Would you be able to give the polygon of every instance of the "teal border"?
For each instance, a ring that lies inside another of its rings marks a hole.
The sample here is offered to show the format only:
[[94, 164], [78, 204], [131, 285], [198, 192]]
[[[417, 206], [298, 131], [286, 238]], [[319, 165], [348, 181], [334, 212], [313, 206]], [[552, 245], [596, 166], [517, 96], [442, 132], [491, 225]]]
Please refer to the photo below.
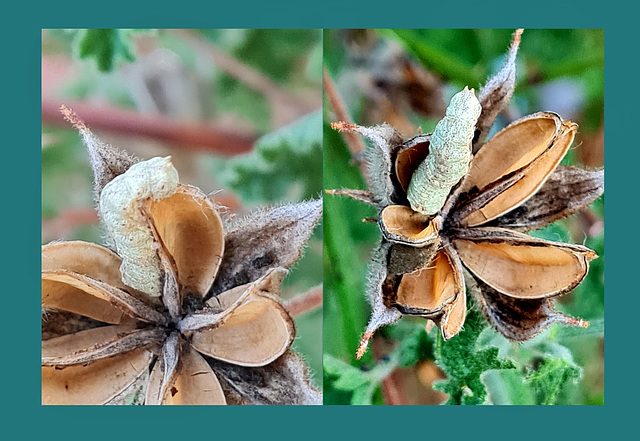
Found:
[[[141, 4], [130, 1], [86, 2], [14, 2], [5, 10], [3, 28], [3, 113], [3, 210], [4, 271], [2, 329], [2, 353], [3, 430], [11, 439], [41, 436], [50, 439], [143, 439], [179, 437], [236, 438], [290, 437], [309, 438], [347, 437], [389, 439], [452, 437], [539, 439], [590, 439], [603, 436], [606, 429], [612, 437], [624, 433], [624, 426], [635, 421], [625, 417], [633, 411], [638, 387], [635, 373], [638, 363], [635, 335], [639, 297], [635, 281], [637, 254], [621, 250], [635, 242], [637, 176], [623, 165], [638, 167], [637, 112], [626, 103], [637, 103], [637, 53], [636, 14], [619, 2], [476, 2], [459, 0], [450, 2], [363, 2], [331, 1], [231, 2], [189, 1]], [[46, 408], [40, 406], [38, 358], [37, 292], [39, 288], [40, 250], [40, 136], [40, 29], [52, 27], [305, 27], [309, 28], [370, 27], [522, 27], [538, 28], [561, 27], [605, 28], [607, 52], [606, 83], [607, 181], [607, 305], [606, 406], [471, 408], [435, 407], [369, 407], [215, 408], [115, 408], [68, 407]], [[614, 212], [623, 209], [632, 211], [622, 216]]]

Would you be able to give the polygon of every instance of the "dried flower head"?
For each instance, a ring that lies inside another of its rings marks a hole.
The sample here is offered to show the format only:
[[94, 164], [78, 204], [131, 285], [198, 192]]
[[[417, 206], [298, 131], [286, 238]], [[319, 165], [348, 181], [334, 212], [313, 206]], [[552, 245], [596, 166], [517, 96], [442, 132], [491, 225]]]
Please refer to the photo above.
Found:
[[370, 338], [379, 327], [397, 321], [403, 314], [420, 316], [435, 322], [445, 340], [454, 337], [463, 326], [467, 310], [467, 289], [493, 326], [510, 340], [523, 341], [531, 338], [555, 322], [586, 328], [589, 323], [554, 311], [552, 299], [575, 288], [588, 273], [589, 261], [598, 256], [584, 246], [552, 242], [532, 237], [523, 233], [543, 227], [582, 209], [604, 193], [604, 172], [558, 165], [572, 144], [578, 126], [551, 112], [540, 112], [515, 121], [484, 144], [484, 140], [496, 117], [509, 103], [515, 84], [515, 61], [522, 31], [517, 30], [504, 66], [478, 93], [481, 109], [465, 112], [475, 106], [460, 106], [460, 98], [469, 94], [468, 89], [455, 96], [444, 118], [432, 133], [405, 140], [390, 126], [363, 127], [352, 124], [334, 123], [333, 128], [356, 132], [370, 139], [373, 145], [368, 150], [370, 192], [339, 190], [328, 193], [346, 195], [374, 206], [379, 210], [378, 222], [383, 238], [370, 263], [367, 293], [373, 308], [372, 316], [357, 352], [358, 359], [364, 354]]
[[322, 212], [321, 199], [260, 211], [231, 225], [224, 225], [216, 206], [198, 189], [178, 182], [178, 175], [169, 158], [155, 158], [140, 162], [98, 140], [73, 112], [63, 107], [63, 114], [80, 130], [91, 156], [95, 179], [95, 195], [110, 248], [80, 241], [51, 243], [42, 247], [42, 404], [115, 404], [124, 403], [169, 404], [321, 404], [321, 393], [310, 385], [307, 370], [301, 359], [289, 349], [295, 335], [295, 323], [279, 298], [283, 277], [297, 260]]

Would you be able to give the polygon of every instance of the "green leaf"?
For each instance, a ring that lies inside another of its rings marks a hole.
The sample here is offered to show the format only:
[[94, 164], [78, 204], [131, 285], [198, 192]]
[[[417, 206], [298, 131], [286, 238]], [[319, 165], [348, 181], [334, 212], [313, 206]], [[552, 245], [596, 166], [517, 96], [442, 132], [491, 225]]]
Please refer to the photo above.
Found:
[[369, 383], [367, 379], [363, 376], [361, 372], [356, 369], [355, 371], [344, 371], [341, 375], [337, 380], [333, 382], [333, 386], [335, 389], [348, 391], [349, 390], [355, 390]]
[[225, 115], [232, 114], [245, 121], [252, 123], [258, 131], [264, 132], [270, 129], [271, 125], [271, 111], [270, 106], [265, 97], [261, 93], [256, 91], [232, 76], [226, 74], [222, 74], [216, 83], [212, 100], [215, 104], [217, 112]]
[[542, 360], [535, 370], [531, 370], [525, 377], [525, 381], [532, 385], [538, 396], [538, 404], [542, 404], [546, 405], [555, 404], [559, 394], [565, 384], [570, 381], [576, 382], [582, 376], [582, 370], [569, 360], [562, 358], [554, 359], [548, 358]]
[[399, 349], [398, 365], [402, 367], [408, 367], [414, 365], [419, 361], [426, 358], [432, 358], [433, 349], [433, 345], [428, 335], [422, 326], [415, 329], [413, 333], [402, 340]]
[[323, 369], [326, 374], [333, 376], [340, 376], [344, 371], [352, 369], [357, 369], [353, 367], [339, 359], [327, 354], [325, 354], [323, 358]]
[[205, 37], [242, 62], [251, 66], [276, 81], [290, 85], [298, 81], [306, 81], [306, 78], [296, 78], [305, 71], [297, 69], [320, 39], [321, 31], [317, 29], [255, 29], [233, 30], [218, 30], [204, 29], [199, 31]]
[[487, 324], [475, 308], [471, 308], [468, 313], [463, 330], [456, 336], [450, 340], [445, 342], [439, 334], [435, 352], [437, 363], [447, 376], [446, 380], [434, 383], [434, 388], [449, 394], [449, 399], [446, 404], [460, 404], [467, 405], [484, 403], [488, 392], [479, 377], [482, 373], [489, 370], [513, 369], [515, 366], [512, 361], [498, 356], [500, 349], [493, 347], [478, 349], [476, 341]]
[[[280, 201], [284, 198], [298, 200], [318, 196], [322, 188], [322, 130], [321, 111], [317, 111], [303, 117], [290, 125], [268, 134], [259, 139], [252, 153], [229, 160], [221, 171], [220, 178], [224, 184], [239, 193], [243, 200], [250, 202], [269, 202]], [[297, 189], [292, 193], [291, 188]]]
[[372, 404], [374, 392], [376, 388], [370, 385], [366, 385], [358, 388], [354, 392], [351, 398], [351, 405], [368, 405]]
[[135, 61], [135, 55], [133, 45], [130, 36], [132, 30], [122, 29], [86, 29], [80, 31], [76, 37], [77, 53], [80, 59], [94, 59], [100, 71], [107, 72], [112, 70], [117, 60], [122, 60], [130, 62]]
[[370, 381], [366, 376], [366, 373], [334, 357], [325, 354], [323, 358], [323, 368], [325, 373], [334, 378], [331, 382], [333, 388], [338, 390], [347, 391], [355, 391], [355, 390], [369, 385]]
[[467, 85], [471, 87], [476, 87], [481, 84], [486, 74], [482, 65], [478, 64], [474, 65], [455, 56], [435, 44], [431, 44], [413, 33], [412, 30], [401, 29], [381, 31], [384, 35], [398, 40], [428, 69], [439, 73], [452, 81]]

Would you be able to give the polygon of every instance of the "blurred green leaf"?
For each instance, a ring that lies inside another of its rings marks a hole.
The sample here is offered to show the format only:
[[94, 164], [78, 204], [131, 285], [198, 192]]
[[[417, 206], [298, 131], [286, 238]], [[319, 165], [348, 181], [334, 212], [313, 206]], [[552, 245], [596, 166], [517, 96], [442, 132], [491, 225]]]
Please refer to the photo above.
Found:
[[239, 60], [257, 69], [276, 81], [290, 84], [303, 79], [296, 77], [300, 73], [296, 68], [308, 55], [320, 38], [321, 30], [315, 29], [262, 29], [230, 30], [211, 30], [206, 29], [199, 31], [205, 36]]
[[[322, 128], [321, 111], [317, 111], [301, 118], [292, 124], [264, 136], [258, 140], [252, 153], [229, 160], [221, 171], [220, 178], [224, 184], [240, 194], [243, 200], [250, 202], [279, 201], [286, 197], [290, 200], [297, 200], [318, 196], [322, 188]], [[295, 194], [291, 192], [293, 186]]]
[[362, 371], [326, 353], [323, 358], [323, 368], [326, 373], [335, 378], [332, 382], [334, 388], [343, 391], [353, 391], [369, 382]]
[[447, 52], [442, 48], [434, 44], [429, 40], [423, 39], [412, 30], [400, 29], [392, 30], [381, 31], [385, 35], [397, 39], [403, 43], [406, 48], [426, 67], [430, 70], [436, 71], [451, 81], [475, 87], [483, 82], [486, 72], [484, 67], [480, 64], [473, 64], [463, 60], [457, 55]]
[[135, 56], [131, 33], [136, 30], [120, 29], [84, 29], [79, 31], [75, 41], [77, 46], [77, 54], [80, 59], [93, 59], [97, 65], [98, 69], [104, 72], [111, 71], [114, 67], [116, 61], [121, 60], [131, 62], [135, 60]]
[[75, 131], [43, 128], [43, 133], [54, 141], [42, 150], [42, 214], [44, 218], [55, 218], [61, 209], [73, 207], [85, 207], [93, 205], [91, 187], [93, 176], [84, 147]]
[[372, 404], [373, 399], [373, 395], [375, 391], [375, 387], [370, 386], [372, 385], [366, 384], [355, 390], [351, 398], [351, 405], [368, 405]]
[[318, 42], [311, 50], [308, 56], [308, 58], [305, 71], [308, 78], [319, 83], [322, 81], [323, 53], [323, 46], [322, 42]]
[[250, 122], [256, 127], [258, 131], [263, 133], [268, 131], [271, 126], [271, 110], [269, 104], [264, 96], [238, 80], [228, 75], [223, 74], [216, 83], [214, 89], [214, 94], [211, 101], [215, 104], [217, 112], [223, 114], [231, 114], [242, 120]]
[[408, 367], [413, 365], [424, 358], [433, 358], [433, 343], [424, 329], [425, 328], [421, 326], [414, 329], [414, 332], [405, 338], [401, 340], [399, 352], [399, 359], [398, 364], [402, 367]]

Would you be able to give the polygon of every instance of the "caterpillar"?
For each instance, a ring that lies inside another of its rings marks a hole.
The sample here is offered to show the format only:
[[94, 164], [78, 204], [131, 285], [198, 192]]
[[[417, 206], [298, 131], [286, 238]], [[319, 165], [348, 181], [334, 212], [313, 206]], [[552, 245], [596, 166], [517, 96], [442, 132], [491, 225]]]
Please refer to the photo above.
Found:
[[104, 187], [99, 200], [99, 212], [108, 236], [122, 260], [120, 269], [123, 281], [126, 285], [153, 296], [160, 296], [162, 292], [160, 261], [155, 248], [152, 233], [141, 209], [141, 203], [150, 197], [157, 200], [172, 196], [177, 190], [178, 174], [168, 157], [158, 157], [134, 164], [124, 173], [116, 177]]
[[476, 97], [473, 89], [466, 88], [453, 96], [444, 116], [438, 123], [432, 135], [428, 155], [414, 173], [408, 187], [407, 196], [412, 209], [425, 215], [434, 215], [442, 208], [451, 189], [468, 171], [472, 153], [471, 146], [476, 123], [480, 115], [482, 108]]

